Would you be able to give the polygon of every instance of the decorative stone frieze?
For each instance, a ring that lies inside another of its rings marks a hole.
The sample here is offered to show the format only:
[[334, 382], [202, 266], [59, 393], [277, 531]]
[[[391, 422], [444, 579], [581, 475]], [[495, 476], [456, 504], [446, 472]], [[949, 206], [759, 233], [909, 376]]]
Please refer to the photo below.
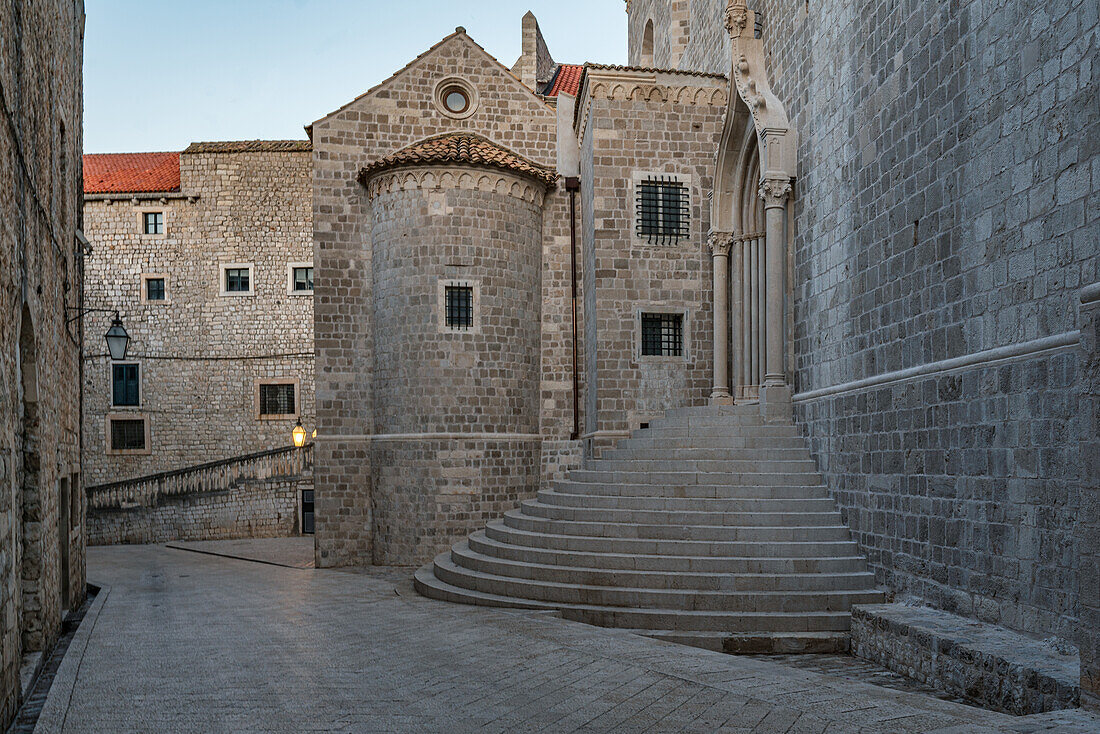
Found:
[[464, 169], [460, 166], [438, 167], [393, 170], [376, 173], [369, 180], [367, 191], [369, 198], [373, 200], [383, 193], [391, 193], [399, 191], [461, 189], [495, 193], [521, 199], [541, 208], [546, 192], [545, 186], [533, 183], [528, 179], [501, 171], [488, 171], [476, 168]]

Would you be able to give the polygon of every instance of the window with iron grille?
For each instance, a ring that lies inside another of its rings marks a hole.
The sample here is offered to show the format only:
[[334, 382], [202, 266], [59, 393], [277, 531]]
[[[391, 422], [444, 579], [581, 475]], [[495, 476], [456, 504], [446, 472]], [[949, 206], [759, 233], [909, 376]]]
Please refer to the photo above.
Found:
[[146, 449], [145, 419], [110, 419], [110, 434], [111, 450], [116, 451], [141, 451]]
[[295, 385], [291, 383], [261, 383], [259, 387], [259, 412], [261, 416], [278, 415], [292, 415], [296, 413], [295, 396]]
[[250, 273], [248, 268], [225, 268], [225, 290], [228, 292], [250, 292]]
[[683, 314], [653, 313], [642, 313], [641, 318], [642, 335], [641, 352], [642, 356], [683, 356]]
[[650, 244], [672, 244], [688, 237], [690, 216], [689, 189], [685, 183], [668, 176], [649, 176], [636, 183], [636, 235]]
[[471, 329], [474, 323], [473, 312], [473, 287], [468, 285], [446, 285], [445, 290], [445, 324], [447, 328], [462, 329]]
[[300, 291], [314, 291], [313, 276], [313, 267], [293, 267], [293, 290], [297, 292]]
[[165, 300], [165, 282], [164, 278], [148, 278], [145, 280], [146, 288], [146, 301], [161, 301]]
[[139, 365], [135, 363], [125, 363], [121, 364], [112, 364], [112, 405], [117, 406], [126, 406], [131, 407], [140, 405], [140, 378]]
[[159, 235], [164, 234], [164, 216], [163, 212], [144, 212], [142, 216], [143, 226], [143, 233], [147, 235]]

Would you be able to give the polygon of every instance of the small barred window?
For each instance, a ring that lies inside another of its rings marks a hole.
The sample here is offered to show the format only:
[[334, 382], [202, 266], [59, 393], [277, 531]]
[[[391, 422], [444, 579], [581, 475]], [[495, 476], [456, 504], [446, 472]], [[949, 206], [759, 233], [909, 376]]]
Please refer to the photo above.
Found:
[[461, 285], [446, 285], [445, 290], [445, 327], [456, 329], [469, 329], [473, 327], [473, 286]]
[[683, 356], [683, 314], [653, 313], [642, 313], [641, 318], [642, 337], [641, 350], [642, 356]]
[[650, 244], [673, 244], [689, 236], [690, 211], [689, 192], [688, 187], [682, 182], [669, 177], [651, 176], [637, 183], [636, 194], [636, 235]]
[[261, 383], [259, 399], [260, 403], [259, 411], [261, 416], [292, 415], [296, 414], [295, 395], [295, 385], [291, 383]]
[[145, 419], [110, 419], [110, 432], [111, 450], [116, 451], [141, 451], [146, 449]]

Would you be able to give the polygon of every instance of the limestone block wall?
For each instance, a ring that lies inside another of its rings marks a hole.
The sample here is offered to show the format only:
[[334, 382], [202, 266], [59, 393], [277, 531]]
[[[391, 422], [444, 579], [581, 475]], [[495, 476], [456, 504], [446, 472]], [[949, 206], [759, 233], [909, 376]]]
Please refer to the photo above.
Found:
[[[583, 258], [585, 313], [586, 436], [598, 446], [673, 407], [705, 404], [710, 394], [712, 362], [711, 263], [705, 238], [709, 230], [709, 193], [713, 184], [714, 152], [720, 135], [725, 103], [722, 79], [672, 78], [657, 86], [646, 74], [633, 81], [599, 80], [598, 72], [589, 71], [588, 92], [581, 97], [581, 198], [583, 202]], [[684, 175], [690, 183], [690, 237], [676, 243], [651, 245], [635, 238], [635, 195], [633, 179], [636, 172]], [[685, 354], [681, 357], [643, 357], [640, 353], [640, 315], [644, 311], [669, 311], [683, 314]], [[681, 84], [694, 90], [686, 95]], [[698, 87], [707, 91], [696, 97]]]
[[[1097, 31], [1096, 3], [1017, 0], [1000, 3], [788, 3], [766, 0], [759, 3], [771, 82], [800, 136], [794, 206], [793, 343], [790, 350], [799, 422], [804, 423], [821, 467], [880, 580], [954, 611], [1042, 634], [1075, 636], [1081, 555], [1073, 539], [1074, 519], [1080, 510], [1078, 446], [1086, 429], [1079, 410], [1083, 366], [1072, 347], [1078, 289], [1100, 277], [1096, 147], [1085, 132], [1097, 125], [1095, 64], [1089, 62]], [[693, 3], [693, 36], [683, 60], [703, 69], [725, 68], [725, 52], [711, 41], [723, 21], [717, 3]], [[913, 368], [930, 369], [935, 375], [828, 394], [816, 393]], [[957, 357], [969, 362], [947, 372], [936, 365]], [[1005, 362], [990, 361], [1003, 347], [1018, 355]]]
[[1082, 290], [1081, 302], [1082, 392], [1079, 407], [1083, 428], [1081, 448], [1081, 495], [1075, 535], [1076, 546], [1080, 554], [1079, 571], [1079, 633], [1076, 639], [1080, 652], [1082, 705], [1100, 711], [1100, 282]]
[[[375, 406], [372, 387], [375, 365], [376, 336], [384, 338], [388, 325], [375, 325], [372, 293], [371, 210], [366, 192], [356, 179], [361, 167], [424, 138], [461, 129], [474, 131], [539, 164], [554, 166], [556, 127], [554, 110], [529, 91], [462, 31], [448, 37], [386, 81], [312, 125], [313, 157], [313, 211], [317, 274], [315, 333], [317, 352], [317, 399], [320, 428], [317, 449], [317, 532], [318, 566], [361, 564], [373, 556], [376, 502], [370, 458]], [[535, 432], [567, 447], [571, 425], [571, 343], [568, 272], [543, 275], [540, 290], [547, 296], [541, 312], [542, 356], [539, 366], [539, 403], [547, 417]], [[569, 244], [567, 197], [555, 191], [543, 203], [543, 263], [568, 264]], [[477, 92], [477, 104], [460, 122], [444, 114], [434, 100], [438, 83], [457, 74]], [[327, 457], [342, 457], [344, 461], [327, 461]], [[552, 454], [546, 465], [556, 466]], [[425, 298], [437, 298], [435, 289]]]
[[76, 236], [80, 223], [79, 197], [81, 192], [83, 3], [14, 1], [0, 4], [0, 611], [0, 729], [8, 727], [20, 701], [19, 665], [25, 653], [49, 649], [58, 638], [63, 612], [83, 602], [85, 590], [82, 478], [80, 459], [80, 321], [66, 322], [80, 302], [83, 285]]
[[153, 507], [117, 508], [90, 510], [88, 514], [88, 542], [92, 545], [161, 543], [176, 541], [282, 537], [301, 535], [301, 491], [312, 488], [312, 480], [308, 477], [299, 480], [246, 481], [226, 489], [170, 497]]
[[[294, 380], [301, 419], [310, 432], [316, 425], [314, 406], [313, 296], [288, 294], [288, 264], [313, 262], [309, 142], [262, 141], [237, 148], [227, 144], [196, 144], [180, 155], [181, 193], [149, 198], [89, 196], [85, 201], [86, 233], [93, 246], [87, 261], [87, 299], [90, 306], [119, 309], [131, 338], [128, 359], [140, 363], [142, 404], [135, 408], [112, 408], [111, 362], [99, 332], [87, 340], [85, 355], [85, 454], [89, 484], [118, 481], [291, 444], [290, 433], [297, 416], [258, 419], [257, 384], [263, 380]], [[149, 451], [143, 454], [109, 455], [107, 449], [107, 415], [131, 415], [149, 419]], [[251, 264], [254, 296], [223, 295], [221, 266], [230, 263]], [[165, 277], [165, 301], [147, 303], [142, 296], [142, 274]], [[140, 216], [143, 211], [163, 211], [165, 236], [143, 236]]]

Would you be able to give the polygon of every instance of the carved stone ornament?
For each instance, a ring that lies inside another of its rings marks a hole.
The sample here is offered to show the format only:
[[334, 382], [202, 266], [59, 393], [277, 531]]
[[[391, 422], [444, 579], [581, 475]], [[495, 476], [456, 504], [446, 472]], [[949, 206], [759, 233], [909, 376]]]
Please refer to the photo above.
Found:
[[708, 238], [708, 246], [713, 256], [729, 256], [734, 239], [733, 233], [729, 232], [712, 232]]
[[736, 38], [740, 37], [746, 28], [748, 17], [748, 10], [744, 0], [730, 0], [724, 12], [725, 26], [731, 38]]
[[772, 177], [762, 179], [759, 188], [759, 196], [764, 200], [766, 208], [783, 206], [789, 197], [792, 189], [790, 179], [785, 177], [781, 178]]

